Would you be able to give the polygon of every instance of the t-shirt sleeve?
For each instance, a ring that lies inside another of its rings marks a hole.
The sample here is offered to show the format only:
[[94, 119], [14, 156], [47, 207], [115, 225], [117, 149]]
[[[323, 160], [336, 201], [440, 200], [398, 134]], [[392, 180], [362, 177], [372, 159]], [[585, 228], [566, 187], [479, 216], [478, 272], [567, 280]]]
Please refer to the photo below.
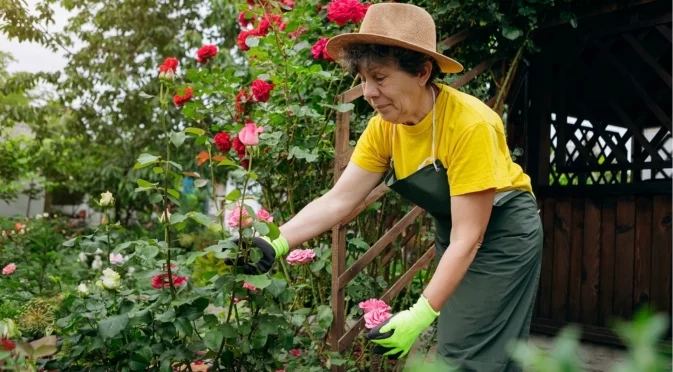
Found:
[[390, 142], [385, 135], [385, 127], [379, 118], [375, 117], [369, 120], [369, 123], [358, 140], [351, 158], [354, 163], [362, 168], [371, 172], [380, 173], [384, 172], [389, 168], [390, 150]]
[[480, 122], [469, 127], [461, 134], [452, 152], [450, 164], [448, 170], [448, 176], [451, 196], [453, 196], [495, 188], [498, 184], [498, 135], [494, 126], [486, 122]]

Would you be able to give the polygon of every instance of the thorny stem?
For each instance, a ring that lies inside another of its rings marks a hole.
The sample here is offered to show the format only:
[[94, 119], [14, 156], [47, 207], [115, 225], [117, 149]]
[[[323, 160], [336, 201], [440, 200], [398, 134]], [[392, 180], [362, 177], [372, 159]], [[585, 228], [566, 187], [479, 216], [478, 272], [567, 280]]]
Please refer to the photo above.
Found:
[[162, 111], [162, 125], [164, 133], [166, 136], [166, 154], [164, 174], [163, 210], [161, 215], [164, 220], [164, 237], [167, 247], [167, 257], [166, 261], [171, 298], [174, 300], [176, 299], [176, 292], [172, 276], [171, 263], [170, 234], [170, 223], [168, 220], [168, 215], [167, 211], [168, 207], [168, 187], [170, 152], [170, 137], [167, 132], [166, 121], [167, 102], [163, 96], [169, 92], [164, 92], [164, 84], [162, 81], [160, 89], [160, 99], [163, 110]]
[[220, 205], [217, 200], [217, 197], [215, 185], [215, 179], [214, 175], [212, 155], [210, 146], [207, 146], [209, 158], [210, 171], [211, 181], [211, 197], [215, 203], [217, 215], [219, 216], [222, 228], [221, 235], [223, 240], [225, 236], [224, 223], [224, 212], [220, 209]]
[[111, 265], [110, 260], [111, 247], [110, 243], [109, 222], [109, 217], [107, 213], [107, 208], [108, 207], [104, 208], [104, 213], [105, 225], [107, 240], [107, 261], [109, 267]]
[[[241, 197], [241, 202], [239, 220], [239, 245], [234, 262], [238, 262], [239, 255], [242, 248], [243, 238], [242, 229], [243, 231], [242, 222], [245, 196], [250, 175], [250, 171], [252, 167], [253, 157], [252, 153], [248, 151], [249, 157], [248, 170], [245, 177], [243, 190]], [[226, 339], [223, 337], [213, 363], [213, 370], [216, 371], [219, 364], [219, 359], [224, 347]], [[234, 304], [234, 298], [236, 287], [235, 282], [232, 287], [231, 298], [226, 321], [227, 325], [230, 321]], [[247, 259], [247, 250], [244, 258]]]

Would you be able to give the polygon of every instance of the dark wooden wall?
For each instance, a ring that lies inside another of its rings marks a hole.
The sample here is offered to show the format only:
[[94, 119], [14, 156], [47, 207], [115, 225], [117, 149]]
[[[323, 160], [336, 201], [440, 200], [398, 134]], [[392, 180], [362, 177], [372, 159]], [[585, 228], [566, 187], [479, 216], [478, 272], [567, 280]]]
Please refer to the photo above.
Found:
[[538, 200], [545, 233], [542, 270], [535, 310], [536, 328], [543, 331], [552, 331], [569, 322], [585, 325], [588, 340], [612, 342], [614, 337], [605, 328], [611, 328], [615, 319], [629, 319], [641, 305], [650, 304], [657, 310], [671, 313], [671, 246], [671, 194], [664, 195], [586, 196], [546, 196]]
[[[576, 30], [566, 24], [538, 32], [535, 41], [542, 51], [527, 56], [517, 73], [508, 102], [506, 122], [510, 149], [523, 148], [524, 154], [515, 159], [531, 177], [543, 221], [545, 238], [542, 269], [532, 331], [554, 334], [565, 325], [574, 323], [583, 325], [585, 340], [620, 343], [610, 330], [617, 319], [630, 319], [640, 306], [647, 304], [671, 315], [672, 240], [671, 235], [671, 162], [671, 2], [665, 1], [647, 1], [634, 7], [581, 19]], [[566, 122], [569, 117], [577, 118], [576, 123]], [[654, 134], [646, 139], [645, 132]]]

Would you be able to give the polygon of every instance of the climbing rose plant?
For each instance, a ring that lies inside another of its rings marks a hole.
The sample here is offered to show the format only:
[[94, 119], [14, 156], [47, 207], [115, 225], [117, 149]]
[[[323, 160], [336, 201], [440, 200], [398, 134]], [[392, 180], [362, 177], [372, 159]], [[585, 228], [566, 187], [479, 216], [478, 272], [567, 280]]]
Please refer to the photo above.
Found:
[[[92, 280], [81, 282], [74, 293], [64, 293], [55, 326], [63, 345], [47, 366], [52, 369], [183, 370], [203, 363], [213, 370], [287, 371], [296, 370], [327, 370], [333, 365], [352, 365], [351, 356], [330, 352], [326, 340], [334, 316], [328, 303], [330, 251], [326, 245], [310, 244], [277, 261], [269, 273], [249, 275], [232, 266], [223, 273], [207, 272], [202, 286], [192, 280], [195, 260], [209, 254], [222, 261], [257, 263], [262, 257], [261, 250], [247, 248], [253, 237], [264, 236], [273, 240], [279, 236], [278, 225], [296, 213], [294, 192], [300, 191], [307, 181], [291, 177], [300, 169], [313, 173], [322, 182], [330, 179], [335, 113], [352, 109], [352, 105], [331, 104], [347, 78], [324, 49], [329, 36], [356, 28], [367, 10], [358, 0], [337, 0], [325, 5], [309, 3], [299, 9], [289, 0], [281, 2], [251, 0], [241, 5], [237, 51], [245, 60], [244, 65], [223, 67], [218, 61], [222, 52], [215, 44], [206, 44], [195, 53], [193, 60], [181, 60], [168, 56], [158, 67], [153, 77], [159, 81], [159, 92], [146, 92], [147, 104], [156, 106], [159, 113], [157, 125], [164, 131], [158, 139], [161, 150], [141, 153], [131, 173], [152, 175], [138, 178], [136, 192], [146, 194], [156, 211], [162, 234], [131, 241], [117, 240], [123, 227], [111, 221], [107, 213], [115, 208], [114, 192], [106, 192], [97, 203], [104, 213], [103, 224], [92, 234], [70, 239], [63, 246], [82, 248], [84, 260], [95, 254]], [[219, 237], [215, 244], [194, 252], [178, 247], [178, 234], [189, 224], [200, 224]], [[182, 186], [187, 178], [198, 188], [209, 191], [213, 215], [179, 209], [185, 192]], [[168, 123], [167, 112], [179, 109], [185, 118], [178, 128]], [[177, 152], [189, 151], [195, 161], [183, 165], [175, 161]], [[225, 195], [218, 194], [218, 186], [225, 184], [232, 179], [237, 187]], [[256, 198], [262, 206], [256, 212], [248, 201]], [[262, 193], [252, 193], [252, 185], [262, 186]], [[13, 267], [6, 267], [3, 274], [10, 275]]]

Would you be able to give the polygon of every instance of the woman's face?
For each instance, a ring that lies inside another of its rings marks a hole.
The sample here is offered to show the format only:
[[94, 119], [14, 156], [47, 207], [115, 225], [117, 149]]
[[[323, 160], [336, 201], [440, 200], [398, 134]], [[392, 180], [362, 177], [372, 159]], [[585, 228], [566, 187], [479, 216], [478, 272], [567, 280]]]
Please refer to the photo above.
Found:
[[422, 104], [425, 90], [427, 91], [426, 84], [431, 68], [426, 73], [427, 68], [417, 75], [412, 75], [399, 68], [396, 64], [390, 63], [386, 64], [379, 64], [363, 67], [359, 73], [362, 82], [363, 94], [368, 103], [379, 113], [384, 120], [392, 123], [417, 124], [425, 115]]

